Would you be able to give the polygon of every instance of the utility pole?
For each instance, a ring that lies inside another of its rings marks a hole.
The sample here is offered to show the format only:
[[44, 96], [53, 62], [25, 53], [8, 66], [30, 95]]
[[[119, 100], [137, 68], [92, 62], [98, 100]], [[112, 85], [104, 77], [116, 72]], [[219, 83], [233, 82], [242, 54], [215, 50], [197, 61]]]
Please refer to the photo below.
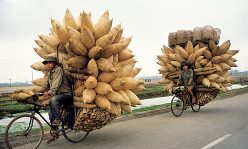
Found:
[[9, 79], [10, 81], [10, 88], [11, 86], [11, 78]]

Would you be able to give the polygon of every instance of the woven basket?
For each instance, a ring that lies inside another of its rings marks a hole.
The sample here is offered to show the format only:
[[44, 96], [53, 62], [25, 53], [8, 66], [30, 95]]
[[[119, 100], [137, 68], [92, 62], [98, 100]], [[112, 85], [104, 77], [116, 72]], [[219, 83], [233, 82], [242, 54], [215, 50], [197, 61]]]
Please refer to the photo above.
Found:
[[215, 98], [217, 98], [215, 97], [219, 94], [220, 90], [216, 89], [215, 89], [211, 91], [197, 91], [196, 95], [197, 97], [197, 99], [199, 103], [199, 105], [203, 106], [208, 103]]
[[204, 26], [202, 29], [202, 41], [204, 42], [208, 42], [209, 40], [213, 40], [214, 38], [214, 30], [212, 26], [206, 25], [208, 26]]
[[169, 47], [172, 47], [176, 45], [177, 43], [177, 33], [175, 32], [171, 32], [170, 34], [169, 32], [168, 39], [168, 43]]
[[186, 31], [184, 30], [178, 30], [177, 33], [177, 38], [176, 36], [177, 40], [177, 44], [179, 45], [180, 44], [186, 43], [188, 41], [186, 35]]
[[168, 43], [169, 47], [174, 47], [175, 45], [179, 45], [183, 47], [186, 46], [188, 41], [191, 41], [194, 46], [200, 43], [207, 43], [210, 41], [208, 40], [213, 40], [216, 45], [218, 45], [220, 38], [221, 30], [218, 28], [213, 28], [212, 26], [208, 25], [201, 27], [196, 27], [192, 29], [194, 30], [178, 30], [177, 32], [173, 32], [169, 33], [168, 39]]
[[99, 129], [103, 127], [109, 123], [117, 117], [117, 115], [112, 114], [109, 112], [105, 110], [98, 107], [91, 109], [79, 108], [77, 111], [75, 121], [74, 128], [77, 129], [87, 132], [90, 132], [94, 130]]
[[220, 44], [219, 43], [221, 32], [222, 31], [218, 28], [214, 28], [213, 36], [215, 36], [213, 38], [215, 39], [213, 40], [216, 45]]

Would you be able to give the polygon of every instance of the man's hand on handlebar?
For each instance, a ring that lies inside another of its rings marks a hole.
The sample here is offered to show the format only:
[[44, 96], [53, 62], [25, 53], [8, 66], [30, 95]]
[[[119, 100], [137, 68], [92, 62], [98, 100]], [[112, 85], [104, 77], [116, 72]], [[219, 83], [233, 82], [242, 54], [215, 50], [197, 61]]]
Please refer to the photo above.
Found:
[[39, 92], [37, 92], [36, 95], [39, 96], [43, 96], [43, 93]]
[[44, 98], [48, 98], [47, 99], [51, 97], [51, 96], [46, 90], [43, 94]]
[[32, 97], [32, 102], [34, 103], [31, 103], [38, 106], [42, 106], [42, 105], [39, 101], [39, 96], [42, 96], [44, 94], [42, 93], [39, 92], [35, 93]]

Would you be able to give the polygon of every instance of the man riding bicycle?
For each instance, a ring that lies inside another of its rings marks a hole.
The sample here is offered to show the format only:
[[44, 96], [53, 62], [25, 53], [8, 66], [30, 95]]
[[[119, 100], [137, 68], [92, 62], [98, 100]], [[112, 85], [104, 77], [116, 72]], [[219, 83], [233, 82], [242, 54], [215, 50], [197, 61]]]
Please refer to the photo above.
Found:
[[192, 103], [193, 105], [196, 101], [196, 98], [193, 92], [193, 90], [195, 86], [194, 77], [193, 78], [194, 74], [194, 73], [192, 69], [190, 69], [191, 63], [190, 65], [187, 61], [183, 61], [181, 64], [181, 72], [179, 78], [179, 80], [178, 80], [176, 85], [179, 86], [181, 84], [186, 87], [187, 91], [189, 92], [192, 97]]
[[[58, 65], [56, 57], [51, 56], [47, 56], [44, 60], [43, 63], [47, 68], [49, 72], [48, 74], [48, 78], [46, 83], [39, 92], [43, 94], [44, 98], [49, 99], [50, 99], [49, 108], [49, 113], [48, 111], [50, 122], [56, 129], [61, 122], [61, 120], [60, 109], [61, 105], [70, 105], [73, 103], [72, 90], [71, 84], [69, 80], [65, 74], [64, 76], [64, 72], [62, 68]], [[57, 139], [59, 135], [55, 134], [57, 135], [51, 137], [49, 141], [46, 143], [49, 143]]]

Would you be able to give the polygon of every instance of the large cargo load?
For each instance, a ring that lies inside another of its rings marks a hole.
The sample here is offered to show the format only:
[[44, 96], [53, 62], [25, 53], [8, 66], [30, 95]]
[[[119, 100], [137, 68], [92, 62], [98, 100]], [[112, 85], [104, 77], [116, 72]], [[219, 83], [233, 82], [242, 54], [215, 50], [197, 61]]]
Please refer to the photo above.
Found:
[[[61, 23], [51, 18], [51, 26], [50, 33], [46, 35], [39, 35], [39, 39], [34, 41], [39, 45], [33, 49], [42, 58], [49, 56], [56, 56], [63, 68], [66, 74], [73, 78], [74, 82], [73, 86], [74, 98], [74, 106], [79, 108], [77, 115], [75, 126], [85, 131], [90, 131], [101, 128], [116, 117], [125, 112], [131, 113], [131, 106], [135, 106], [141, 104], [140, 99], [133, 93], [144, 89], [144, 82], [135, 78], [141, 69], [134, 66], [137, 61], [136, 61], [132, 52], [128, 47], [131, 41], [130, 37], [123, 37], [123, 29], [120, 24], [112, 27], [113, 19], [110, 19], [108, 11], [102, 14], [96, 23], [93, 23], [91, 17], [91, 13], [82, 12], [76, 20], [68, 8], [64, 17], [64, 22]], [[36, 86], [34, 90], [24, 91], [25, 90], [16, 91], [12, 97], [18, 100], [26, 100], [45, 83], [47, 75], [46, 67], [40, 61], [33, 64], [31, 67], [36, 70], [44, 73], [44, 77], [33, 81]], [[40, 98], [41, 103], [48, 104], [50, 100], [43, 101], [44, 98]]]
[[210, 26], [206, 26], [202, 28], [197, 27], [190, 31], [186, 30], [181, 30], [176, 32], [170, 33], [168, 37], [169, 41], [169, 47], [164, 46], [161, 50], [163, 54], [157, 56], [159, 61], [157, 62], [160, 66], [159, 71], [163, 78], [159, 83], [165, 84], [165, 87], [170, 93], [175, 86], [180, 74], [181, 63], [186, 60], [190, 63], [195, 74], [196, 90], [196, 95], [200, 105], [203, 105], [207, 103], [211, 100], [215, 98], [220, 91], [226, 92], [227, 88], [230, 84], [232, 80], [229, 70], [233, 67], [238, 67], [235, 63], [237, 60], [233, 57], [240, 51], [230, 49], [231, 43], [229, 39], [223, 43], [219, 44], [220, 34], [220, 29]]

